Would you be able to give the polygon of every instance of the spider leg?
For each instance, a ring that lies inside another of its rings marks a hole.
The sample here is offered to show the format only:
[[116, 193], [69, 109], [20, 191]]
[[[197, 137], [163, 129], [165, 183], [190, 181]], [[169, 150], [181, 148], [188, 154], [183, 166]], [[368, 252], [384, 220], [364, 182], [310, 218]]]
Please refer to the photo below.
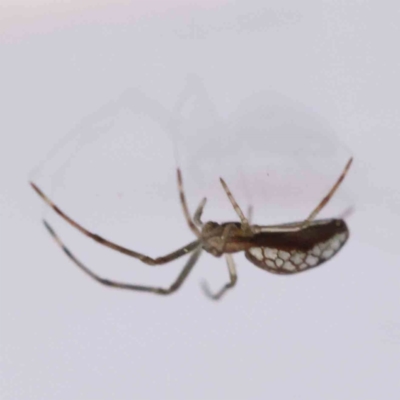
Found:
[[157, 265], [164, 264], [182, 256], [192, 251], [199, 245], [199, 241], [195, 241], [171, 253], [161, 257], [156, 258], [152, 258], [142, 254], [118, 245], [101, 237], [100, 236], [89, 231], [68, 216], [51, 201], [34, 183], [30, 183], [33, 188], [39, 195], [54, 211], [71, 225], [77, 229], [82, 233], [97, 242], [105, 246], [129, 256], [136, 258], [149, 265]]
[[348, 172], [354, 158], [350, 158], [345, 167], [343, 171], [333, 186], [328, 193], [320, 202], [317, 206], [306, 219], [302, 222], [294, 226], [288, 227], [281, 226], [269, 227], [267, 226], [265, 227], [253, 225], [251, 229], [253, 233], [268, 232], [280, 232], [278, 231], [287, 232], [292, 232], [301, 230], [309, 226], [311, 222], [315, 219], [317, 215], [329, 201], [333, 196], [336, 191], [344, 179]]
[[193, 252], [176, 280], [167, 288], [155, 287], [140, 285], [136, 285], [119, 282], [103, 278], [93, 272], [74, 256], [71, 251], [67, 248], [49, 224], [45, 221], [43, 221], [45, 226], [54, 239], [64, 252], [82, 271], [101, 284], [115, 288], [144, 292], [148, 292], [161, 295], [168, 295], [178, 290], [191, 271], [200, 256], [202, 248], [198, 245], [195, 247]]
[[220, 177], [220, 181], [235, 211], [239, 217], [243, 226], [245, 229], [249, 227], [249, 223], [247, 219], [244, 215], [242, 211], [237, 203], [227, 185], [224, 180]]
[[251, 224], [253, 217], [253, 206], [251, 205], [249, 205], [247, 211], [247, 219], [249, 224]]
[[230, 238], [230, 234], [233, 228], [235, 228], [235, 225], [233, 224], [230, 224], [226, 225], [223, 231], [221, 238], [221, 245], [219, 251], [221, 255], [225, 253], [225, 249], [229, 238]]
[[202, 284], [202, 288], [206, 296], [213, 300], [218, 300], [224, 295], [226, 291], [234, 287], [237, 281], [237, 275], [235, 266], [233, 258], [231, 254], [227, 254], [225, 255], [226, 259], [229, 273], [230, 282], [226, 283], [219, 291], [213, 294], [210, 290], [208, 285], [206, 281], [205, 280]]
[[180, 198], [180, 199], [183, 211], [185, 217], [189, 227], [195, 235], [199, 238], [201, 237], [201, 233], [200, 231], [192, 220], [190, 214], [186, 200], [186, 199], [183, 186], [182, 175], [180, 170], [178, 167], [177, 172], [178, 187]]
[[201, 228], [203, 226], [203, 222], [201, 220], [202, 213], [207, 200], [206, 198], [203, 198], [194, 214], [193, 219], [194, 223], [198, 225]]
[[332, 197], [344, 179], [352, 163], [353, 159], [354, 158], [350, 158], [345, 167], [343, 171], [331, 189], [328, 193], [321, 201], [318, 205], [312, 212], [307, 219], [306, 218], [305, 224], [307, 224], [313, 220], [314, 220], [317, 215], [329, 201]]

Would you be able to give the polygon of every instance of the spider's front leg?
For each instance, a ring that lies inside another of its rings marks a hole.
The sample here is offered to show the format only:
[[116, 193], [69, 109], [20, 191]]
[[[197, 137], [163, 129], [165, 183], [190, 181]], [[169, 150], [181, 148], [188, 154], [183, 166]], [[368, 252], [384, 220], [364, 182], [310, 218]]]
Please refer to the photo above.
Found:
[[101, 284], [109, 287], [129, 290], [134, 291], [147, 292], [162, 295], [168, 295], [174, 293], [181, 287], [196, 263], [201, 253], [202, 249], [199, 243], [193, 250], [184, 267], [176, 279], [168, 288], [131, 284], [112, 280], [104, 278], [98, 275], [81, 262], [66, 246], [53, 229], [45, 220], [44, 224], [47, 229], [56, 242], [72, 262], [86, 274]]
[[218, 247], [217, 248], [219, 255], [220, 256], [225, 253], [226, 247], [229, 240], [231, 236], [232, 231], [236, 228], [235, 224], [229, 224], [225, 226], [221, 236], [220, 239], [220, 243]]
[[[57, 214], [77, 230], [98, 243], [128, 256], [138, 259], [144, 263], [152, 266], [165, 264], [187, 254], [197, 248], [200, 243], [198, 240], [194, 241], [183, 247], [173, 252], [161, 257], [153, 258], [130, 249], [126, 248], [108, 240], [88, 230], [67, 215], [57, 206], [33, 183], [30, 184], [36, 192]], [[45, 223], [45, 224], [47, 228], [47, 223]]]
[[195, 212], [193, 219], [194, 223], [199, 227], [202, 228], [204, 224], [201, 220], [202, 215], [207, 199], [205, 198], [203, 198]]
[[227, 283], [220, 289], [216, 293], [212, 293], [207, 282], [208, 281], [203, 281], [201, 285], [202, 289], [206, 296], [213, 300], [218, 300], [224, 295], [226, 291], [232, 288], [236, 285], [237, 279], [237, 275], [235, 265], [231, 254], [225, 254], [225, 256], [228, 268], [229, 276], [229, 282]]

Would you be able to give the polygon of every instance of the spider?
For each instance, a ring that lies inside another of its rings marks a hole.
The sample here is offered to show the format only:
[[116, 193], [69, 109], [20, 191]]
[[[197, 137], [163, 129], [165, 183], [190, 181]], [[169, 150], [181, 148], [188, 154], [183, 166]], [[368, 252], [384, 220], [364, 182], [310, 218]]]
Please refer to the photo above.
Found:
[[187, 254], [192, 253], [184, 267], [174, 282], [167, 288], [129, 284], [102, 278], [87, 267], [67, 248], [50, 225], [44, 220], [45, 227], [65, 253], [81, 270], [101, 284], [111, 287], [164, 295], [172, 294], [179, 289], [197, 262], [203, 249], [217, 258], [225, 254], [229, 275], [229, 282], [213, 294], [209, 289], [207, 284], [203, 284], [203, 289], [208, 297], [215, 300], [220, 299], [226, 291], [234, 287], [237, 281], [237, 274], [232, 254], [243, 250], [247, 259], [258, 267], [272, 273], [289, 275], [317, 267], [337, 254], [349, 237], [349, 231], [344, 219], [329, 219], [315, 220], [316, 216], [332, 197], [345, 177], [352, 163], [351, 157], [336, 182], [328, 193], [304, 221], [270, 226], [253, 225], [243, 213], [224, 180], [220, 178], [221, 185], [241, 222], [232, 222], [218, 223], [211, 221], [203, 223], [201, 219], [206, 202], [206, 197], [201, 201], [192, 218], [186, 200], [180, 168], [177, 169], [178, 189], [182, 208], [187, 224], [197, 239], [177, 250], [162, 257], [153, 258], [121, 246], [87, 230], [67, 215], [57, 206], [32, 182], [30, 184], [42, 199], [62, 218], [86, 236], [103, 245], [124, 254], [137, 259], [150, 266], [162, 265], [177, 259]]

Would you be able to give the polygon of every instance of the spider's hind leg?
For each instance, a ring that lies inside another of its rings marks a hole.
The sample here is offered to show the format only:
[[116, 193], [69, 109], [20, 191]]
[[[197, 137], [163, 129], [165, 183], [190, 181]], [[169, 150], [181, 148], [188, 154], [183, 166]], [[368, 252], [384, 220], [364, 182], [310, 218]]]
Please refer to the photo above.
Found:
[[264, 232], [294, 232], [302, 230], [308, 227], [315, 219], [318, 214], [325, 206], [330, 200], [344, 179], [348, 172], [354, 158], [350, 158], [344, 168], [341, 174], [335, 183], [327, 194], [320, 202], [311, 213], [305, 220], [292, 226], [257, 226], [255, 225], [251, 226], [251, 229], [254, 234]]
[[347, 174], [348, 170], [349, 170], [353, 160], [353, 158], [350, 158], [341, 174], [333, 186], [328, 193], [320, 202], [305, 221], [304, 223], [307, 225], [315, 219], [317, 215], [329, 201], [332, 197], [344, 179]]
[[204, 224], [203, 223], [201, 220], [202, 215], [207, 199], [205, 198], [203, 198], [195, 212], [193, 219], [194, 223], [199, 227], [202, 228]]

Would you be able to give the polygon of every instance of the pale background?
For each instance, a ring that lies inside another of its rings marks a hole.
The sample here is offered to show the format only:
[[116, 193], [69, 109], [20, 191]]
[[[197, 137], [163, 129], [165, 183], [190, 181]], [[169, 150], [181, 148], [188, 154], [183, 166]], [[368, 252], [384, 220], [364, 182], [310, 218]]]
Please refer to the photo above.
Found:
[[[94, 1], [0, 1], [0, 228], [1, 310], [0, 398], [10, 399], [398, 399], [400, 394], [400, 257], [398, 228], [400, 224], [400, 54], [398, 47], [400, 12], [399, 2], [337, 1]], [[192, 211], [204, 195], [209, 199], [204, 218], [222, 221], [236, 218], [217, 181], [222, 174], [244, 209], [253, 203], [256, 223], [291, 222], [305, 217], [330, 187], [352, 154], [356, 160], [339, 193], [320, 215], [327, 217], [346, 215], [352, 237], [341, 253], [321, 268], [293, 277], [274, 276], [253, 266], [241, 255], [235, 256], [239, 277], [238, 286], [219, 303], [210, 302], [200, 291], [199, 282], [206, 278], [215, 289], [227, 280], [225, 262], [204, 254], [181, 290], [169, 298], [103, 288], [75, 268], [54, 243], [39, 222], [44, 215], [78, 257], [102, 275], [130, 282], [168, 286], [185, 260], [154, 269], [104, 248], [77, 233], [47, 209], [27, 184], [32, 178], [67, 212], [90, 229], [121, 244], [157, 257], [194, 239], [184, 222], [176, 191], [175, 166], [181, 164]]]

